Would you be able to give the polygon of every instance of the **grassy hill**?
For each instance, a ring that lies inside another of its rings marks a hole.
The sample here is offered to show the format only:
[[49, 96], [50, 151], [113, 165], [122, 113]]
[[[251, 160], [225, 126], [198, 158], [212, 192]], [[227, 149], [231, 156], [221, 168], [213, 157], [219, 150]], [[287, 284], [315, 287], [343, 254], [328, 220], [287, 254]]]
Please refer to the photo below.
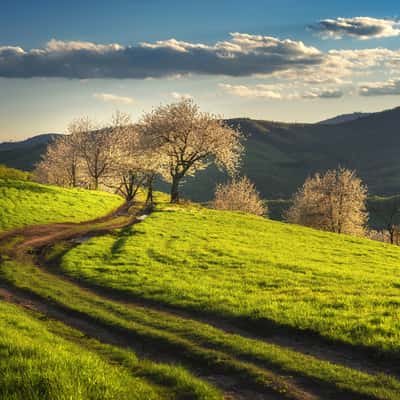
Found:
[[[82, 400], [170, 400], [175, 399], [222, 400], [222, 394], [218, 389], [199, 379], [182, 367], [139, 359], [133, 350], [122, 346], [114, 346], [109, 334], [104, 334], [102, 342], [93, 338], [101, 329], [84, 333], [83, 329], [91, 325], [87, 322], [80, 324], [73, 312], [62, 314], [61, 308], [57, 308], [55, 302], [36, 304], [41, 289], [47, 284], [60, 295], [64, 296], [73, 302], [80, 290], [74, 293], [68, 292], [66, 284], [60, 287], [60, 282], [45, 275], [34, 274], [31, 256], [27, 254], [21, 255], [22, 261], [14, 264], [7, 251], [22, 239], [21, 233], [0, 244], [0, 399], [29, 400], [50, 400], [59, 399]], [[123, 200], [119, 197], [100, 192], [64, 189], [16, 179], [2, 178], [0, 182], [0, 231], [24, 225], [57, 222], [78, 222], [102, 216], [118, 207]], [[2, 168], [3, 176], [20, 176], [14, 171]], [[19, 272], [27, 279], [22, 286], [18, 287]], [[34, 296], [30, 295], [34, 290], [38, 291]], [[80, 329], [74, 329], [77, 324]]]
[[[76, 399], [198, 399], [207, 400], [268, 398], [300, 400], [329, 399], [368, 399], [397, 400], [400, 392], [398, 304], [400, 300], [398, 276], [399, 249], [370, 241], [320, 232], [238, 213], [212, 211], [195, 205], [171, 206], [160, 199], [157, 210], [138, 224], [85, 240], [58, 242], [55, 246], [0, 258], [0, 300], [0, 322], [0, 397], [28, 400], [61, 398]], [[60, 190], [65, 195], [71, 194], [67, 207], [77, 210], [86, 199], [71, 191], [46, 186], [48, 196], [42, 204], [53, 202], [55, 220], [65, 218], [62, 201], [57, 201]], [[14, 198], [15, 207], [24, 210], [24, 201], [32, 195], [29, 183]], [[9, 226], [21, 224], [18, 212], [9, 216]], [[100, 208], [93, 204], [91, 211], [100, 213]], [[92, 192], [78, 191], [90, 197]], [[25, 238], [15, 237], [18, 244]]]
[[19, 180], [4, 178], [0, 178], [0, 232], [9, 229], [26, 225], [47, 223], [54, 222], [79, 222], [96, 218], [112, 211], [123, 203], [123, 199], [118, 196], [102, 192], [90, 191], [79, 189], [66, 189], [53, 186], [43, 185], [28, 181]]
[[185, 309], [235, 320], [245, 320], [265, 330], [273, 324], [310, 332], [331, 340], [372, 349], [380, 353], [400, 356], [400, 327], [398, 319], [398, 305], [400, 301], [398, 266], [400, 259], [400, 248], [357, 238], [326, 233], [237, 213], [221, 212], [198, 208], [166, 208], [153, 214], [143, 223], [115, 236], [96, 238], [70, 251], [63, 259], [63, 270], [75, 277], [120, 290], [133, 296], [152, 300]]
[[[234, 127], [240, 127], [247, 137], [246, 144], [246, 154], [243, 164], [243, 172], [253, 180], [264, 198], [276, 199], [289, 197], [310, 173], [340, 165], [356, 169], [369, 188], [372, 194], [386, 195], [400, 192], [400, 163], [397, 150], [400, 145], [400, 136], [398, 130], [398, 122], [400, 118], [400, 107], [392, 110], [376, 113], [338, 124], [329, 125], [321, 124], [294, 124], [238, 118], [227, 121]], [[0, 162], [10, 166], [30, 170], [45, 148], [45, 140], [51, 140], [51, 135], [27, 142], [0, 145]], [[189, 178], [184, 190], [185, 196], [200, 201], [210, 200], [216, 184], [226, 178], [212, 168], [202, 172], [194, 179]]]

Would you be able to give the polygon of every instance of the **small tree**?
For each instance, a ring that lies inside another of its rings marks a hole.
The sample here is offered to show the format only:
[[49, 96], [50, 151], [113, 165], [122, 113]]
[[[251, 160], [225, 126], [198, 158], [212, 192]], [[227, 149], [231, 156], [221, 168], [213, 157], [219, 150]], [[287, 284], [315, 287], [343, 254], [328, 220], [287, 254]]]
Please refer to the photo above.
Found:
[[240, 211], [266, 217], [268, 213], [268, 209], [266, 205], [261, 199], [254, 185], [246, 176], [240, 179], [235, 179], [228, 183], [218, 185], [215, 192], [215, 197], [212, 203], [212, 207], [216, 209], [223, 210]]
[[329, 170], [323, 175], [317, 174], [312, 177], [307, 179], [303, 185], [295, 195], [293, 200], [293, 204], [286, 213], [286, 218], [288, 222], [298, 224], [332, 232], [350, 234], [357, 236], [363, 236], [365, 232], [365, 228], [368, 218], [368, 213], [366, 212], [365, 205], [367, 194], [367, 189], [356, 175], [355, 171], [342, 168], [335, 170]]
[[96, 190], [98, 189], [101, 182], [110, 172], [112, 165], [115, 160], [115, 155], [114, 151], [117, 151], [118, 144], [117, 135], [113, 135], [113, 130], [108, 127], [106, 128], [100, 128], [88, 118], [82, 118], [75, 121], [74, 124], [75, 130], [79, 132], [80, 138], [79, 149], [79, 153], [83, 160], [86, 166], [85, 170], [90, 181], [92, 181], [92, 187]]
[[63, 136], [58, 137], [49, 144], [41, 161], [36, 165], [34, 173], [34, 178], [40, 182], [53, 184], [70, 187], [75, 187], [79, 185], [78, 175], [81, 164], [81, 161], [79, 157], [79, 148], [80, 138], [78, 132], [75, 131], [73, 125], [70, 125], [68, 129], [68, 134]]
[[139, 124], [139, 128], [149, 147], [167, 159], [162, 170], [164, 178], [171, 182], [171, 202], [175, 203], [179, 201], [179, 188], [183, 178], [205, 168], [214, 161], [218, 167], [232, 173], [237, 169], [243, 149], [240, 142], [241, 134], [237, 131], [229, 127], [215, 116], [208, 113], [200, 112], [199, 108], [190, 100], [184, 99], [179, 102], [160, 107], [145, 115]]
[[118, 112], [114, 115], [112, 124], [109, 129], [110, 133], [113, 137], [113, 148], [112, 161], [110, 165], [109, 170], [103, 181], [104, 185], [113, 189], [124, 197], [128, 201], [133, 201], [136, 195], [142, 187], [147, 189], [147, 197], [146, 202], [151, 204], [153, 201], [153, 183], [156, 175], [160, 173], [161, 169], [162, 155], [153, 152], [151, 147], [146, 146], [142, 136], [136, 126], [132, 124], [128, 115]]

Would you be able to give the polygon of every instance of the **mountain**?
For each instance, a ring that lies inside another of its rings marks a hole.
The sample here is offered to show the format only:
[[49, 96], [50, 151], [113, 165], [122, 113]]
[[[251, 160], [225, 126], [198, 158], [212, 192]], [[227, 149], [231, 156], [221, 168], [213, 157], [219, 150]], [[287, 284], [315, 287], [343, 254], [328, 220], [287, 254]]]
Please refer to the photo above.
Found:
[[15, 142], [13, 141], [5, 142], [1, 142], [0, 145], [0, 151], [13, 149], [17, 149], [26, 148], [39, 145], [46, 145], [54, 138], [60, 135], [61, 134], [51, 133], [47, 133], [45, 134], [41, 134], [24, 140]]
[[22, 141], [14, 142], [4, 142], [0, 143], [0, 164], [4, 164], [11, 167], [29, 171], [33, 169], [35, 163], [39, 161], [42, 154], [44, 153], [49, 142], [59, 135], [55, 133], [48, 133], [35, 136]]
[[335, 117], [318, 122], [318, 124], [327, 125], [334, 125], [353, 121], [358, 119], [367, 117], [372, 115], [372, 113], [368, 113], [356, 112], [355, 113], [347, 114], [340, 115]]
[[[399, 155], [400, 143], [400, 107], [338, 124], [295, 124], [240, 118], [227, 121], [231, 126], [240, 128], [247, 138], [245, 142], [246, 152], [243, 162], [242, 172], [254, 181], [263, 197], [271, 199], [289, 198], [309, 174], [340, 166], [356, 169], [372, 194], [387, 195], [400, 193], [400, 159]], [[189, 178], [183, 190], [185, 196], [202, 202], [211, 199], [216, 183], [226, 180], [226, 176], [212, 167], [199, 173], [195, 178]], [[0, 162], [10, 166], [30, 170], [45, 148], [45, 143], [40, 141], [31, 145], [24, 144], [21, 148], [18, 143], [3, 151], [0, 144]]]

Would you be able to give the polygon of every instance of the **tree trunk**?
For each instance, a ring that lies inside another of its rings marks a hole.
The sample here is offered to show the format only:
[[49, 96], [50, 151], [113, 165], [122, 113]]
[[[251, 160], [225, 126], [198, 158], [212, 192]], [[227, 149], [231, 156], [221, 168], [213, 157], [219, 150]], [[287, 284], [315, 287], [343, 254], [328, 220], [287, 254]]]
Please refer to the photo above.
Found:
[[389, 225], [388, 229], [390, 237], [390, 244], [394, 245], [394, 236], [395, 230], [393, 226], [394, 225]]
[[171, 198], [170, 202], [173, 203], [179, 203], [179, 185], [181, 178], [182, 177], [177, 176], [173, 176], [173, 178], [171, 188]]
[[72, 185], [73, 187], [77, 187], [77, 167], [75, 161], [72, 166]]
[[147, 184], [148, 188], [147, 193], [146, 204], [152, 206], [153, 204], [154, 199], [153, 198], [153, 183], [154, 177], [150, 177], [148, 180]]

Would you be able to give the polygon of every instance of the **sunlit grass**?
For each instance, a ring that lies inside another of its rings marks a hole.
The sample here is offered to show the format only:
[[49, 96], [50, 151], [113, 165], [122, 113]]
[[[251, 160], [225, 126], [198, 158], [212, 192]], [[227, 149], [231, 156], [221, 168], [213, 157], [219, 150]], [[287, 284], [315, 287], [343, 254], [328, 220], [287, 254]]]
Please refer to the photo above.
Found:
[[54, 222], [79, 222], [102, 216], [110, 212], [115, 209], [123, 203], [123, 199], [117, 196], [103, 192], [97, 191], [91, 191], [80, 189], [66, 189], [54, 186], [43, 185], [31, 182], [0, 178], [0, 231], [22, 226], [33, 224], [38, 224]]
[[91, 400], [100, 399], [104, 400], [143, 399], [159, 399], [161, 395], [144, 380], [132, 376], [127, 369], [108, 363], [100, 356], [73, 343], [63, 339], [48, 331], [43, 325], [14, 306], [0, 302], [0, 398], [10, 400], [52, 400], [56, 399]]
[[113, 235], [92, 239], [66, 254], [62, 263], [64, 271], [78, 278], [126, 292], [136, 296], [179, 307], [231, 318], [247, 319], [251, 322], [271, 322], [301, 330], [311, 330], [325, 337], [355, 345], [367, 346], [381, 352], [398, 354], [400, 349], [400, 322], [399, 318], [400, 290], [399, 269], [400, 249], [372, 241], [326, 233], [236, 213], [214, 211], [196, 207], [178, 207], [164, 206], [160, 211], [154, 213], [142, 223]]
[[[376, 376], [324, 361], [308, 355], [271, 344], [229, 333], [206, 324], [141, 307], [128, 307], [124, 304], [102, 298], [79, 288], [70, 282], [60, 280], [57, 276], [45, 272], [32, 265], [5, 261], [2, 266], [0, 278], [24, 290], [28, 290], [53, 303], [80, 314], [107, 327], [111, 332], [117, 330], [132, 335], [132, 342], [144, 343], [162, 353], [176, 354], [193, 365], [198, 369], [202, 367], [209, 371], [224, 371], [248, 384], [260, 387], [264, 390], [275, 388], [279, 391], [286, 390], [285, 377], [299, 376], [310, 380], [322, 388], [350, 393], [366, 394], [377, 399], [397, 399], [400, 388], [400, 381], [383, 374]], [[184, 377], [186, 392], [188, 387], [192, 387], [192, 399], [219, 399], [218, 393], [187, 374]], [[264, 371], [263, 367], [278, 371], [277, 375], [273, 378]], [[170, 375], [176, 378], [179, 374], [171, 371]]]

